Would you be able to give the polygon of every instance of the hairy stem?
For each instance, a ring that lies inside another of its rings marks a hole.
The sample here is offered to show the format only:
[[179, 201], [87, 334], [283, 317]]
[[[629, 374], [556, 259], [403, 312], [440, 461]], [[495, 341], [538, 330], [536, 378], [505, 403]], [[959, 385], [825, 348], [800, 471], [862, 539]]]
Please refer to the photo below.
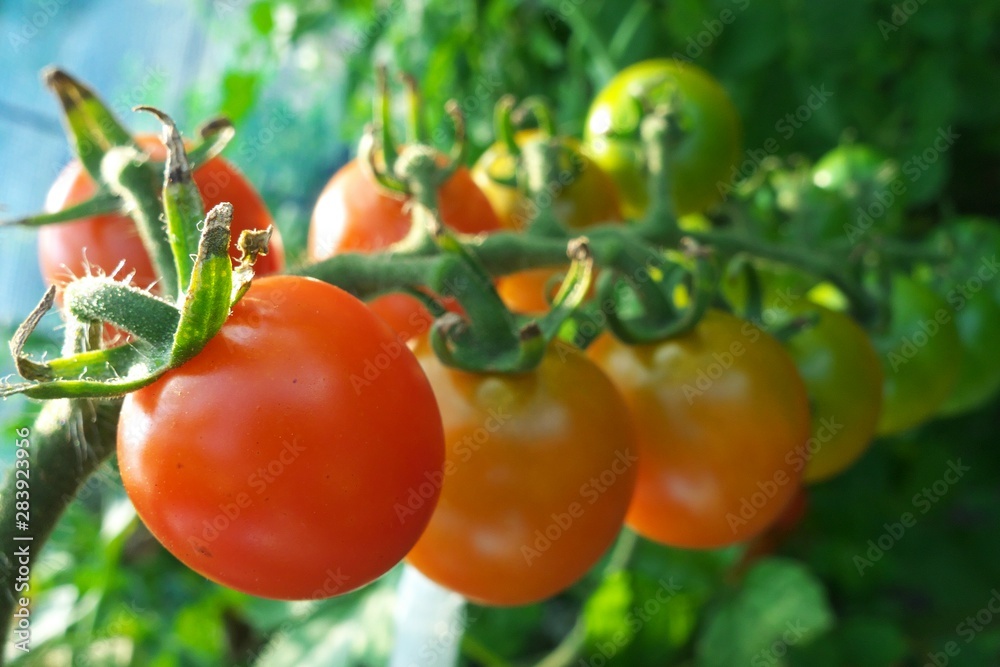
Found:
[[[20, 590], [24, 582], [18, 582], [20, 561], [14, 554], [25, 546], [33, 564], [65, 509], [88, 478], [115, 449], [115, 434], [120, 402], [73, 401], [62, 399], [47, 402], [31, 427], [18, 432], [18, 441], [27, 440], [28, 467], [10, 467], [0, 484], [0, 584], [0, 635], [6, 643], [11, 631], [10, 623], [21, 598], [28, 596], [29, 590]], [[28, 520], [23, 523], [17, 505], [17, 470], [28, 470]]]

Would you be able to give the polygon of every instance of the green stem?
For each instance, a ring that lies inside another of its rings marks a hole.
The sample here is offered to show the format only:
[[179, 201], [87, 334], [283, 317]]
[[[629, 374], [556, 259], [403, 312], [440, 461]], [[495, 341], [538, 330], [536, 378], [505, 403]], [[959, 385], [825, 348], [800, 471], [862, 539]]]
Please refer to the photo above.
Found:
[[550, 138], [541, 140], [528, 142], [522, 149], [525, 184], [535, 210], [529, 221], [526, 230], [533, 235], [568, 239], [567, 233], [555, 216], [554, 207], [555, 202], [572, 180], [574, 174], [560, 170], [560, 159], [562, 148], [557, 139]]
[[[572, 628], [559, 645], [535, 665], [535, 667], [570, 667], [578, 658], [586, 644], [586, 617], [581, 613]], [[624, 529], [619, 538], [608, 560], [603, 573], [605, 578], [627, 568], [638, 542], [638, 535], [629, 529]]]
[[[0, 558], [0, 636], [6, 641], [11, 635], [10, 623], [21, 598], [28, 596], [29, 591], [19, 591], [18, 568], [20, 564], [14, 554], [18, 548], [26, 545], [30, 553], [30, 562], [35, 565], [39, 554], [62, 514], [86, 480], [114, 451], [119, 402], [106, 402], [55, 400], [46, 403], [27, 435], [29, 458], [29, 517], [27, 530], [18, 529], [18, 511], [16, 507], [16, 467], [11, 466], [0, 485], [0, 546], [4, 550]], [[30, 541], [18, 538], [31, 537]]]
[[649, 202], [647, 210], [640, 224], [674, 234], [677, 232], [676, 216], [673, 208], [672, 193], [673, 184], [670, 169], [671, 156], [677, 143], [680, 132], [675, 115], [667, 109], [661, 108], [643, 119], [640, 129], [649, 173], [648, 180]]
[[727, 253], [744, 252], [760, 258], [773, 260], [802, 270], [831, 282], [842, 291], [852, 304], [852, 310], [856, 318], [863, 323], [868, 324], [876, 321], [880, 308], [878, 301], [865, 291], [862, 286], [849, 278], [843, 272], [844, 264], [804, 250], [775, 245], [740, 235], [716, 231], [711, 232], [692, 232], [687, 235], [706, 245], [712, 246]]
[[94, 196], [79, 204], [55, 212], [35, 214], [27, 217], [0, 222], [0, 226], [14, 226], [35, 227], [71, 221], [81, 218], [112, 213], [121, 213], [122, 203], [120, 197], [100, 189]]
[[138, 232], [161, 281], [160, 292], [172, 296], [179, 293], [178, 276], [171, 247], [161, 217], [163, 211], [160, 199], [161, 189], [161, 176], [145, 154], [129, 147], [110, 148], [102, 161], [101, 175], [112, 191], [123, 199], [127, 209], [131, 211]]

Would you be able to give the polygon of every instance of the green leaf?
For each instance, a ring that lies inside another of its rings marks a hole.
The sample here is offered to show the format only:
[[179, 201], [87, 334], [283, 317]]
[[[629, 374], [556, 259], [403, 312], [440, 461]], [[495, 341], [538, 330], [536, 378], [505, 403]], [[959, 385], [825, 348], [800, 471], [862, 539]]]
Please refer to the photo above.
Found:
[[750, 570], [736, 595], [725, 601], [710, 614], [696, 647], [698, 667], [727, 667], [764, 660], [766, 664], [773, 664], [787, 653], [789, 646], [805, 644], [828, 630], [834, 620], [821, 584], [804, 565], [787, 559], [770, 559], [762, 561]]
[[308, 617], [300, 620], [290, 619], [280, 627], [271, 644], [263, 648], [254, 667], [285, 667], [289, 665], [300, 667], [351, 667], [355, 665], [385, 664], [392, 646], [392, 618], [395, 599], [394, 587], [397, 576], [390, 575], [358, 592], [318, 603]]
[[613, 667], [627, 667], [637, 664], [667, 664], [688, 641], [696, 625], [699, 602], [688, 581], [672, 576], [661, 577], [657, 580], [635, 571], [620, 571], [607, 577], [587, 602], [584, 609], [587, 632], [584, 661], [593, 664], [597, 662]]
[[261, 74], [257, 72], [228, 71], [225, 76], [222, 83], [223, 89], [222, 106], [221, 113], [236, 122], [244, 118], [251, 109], [257, 100], [259, 85], [261, 81]]
[[260, 35], [267, 36], [271, 34], [275, 26], [272, 2], [259, 1], [253, 4], [249, 9], [251, 23]]

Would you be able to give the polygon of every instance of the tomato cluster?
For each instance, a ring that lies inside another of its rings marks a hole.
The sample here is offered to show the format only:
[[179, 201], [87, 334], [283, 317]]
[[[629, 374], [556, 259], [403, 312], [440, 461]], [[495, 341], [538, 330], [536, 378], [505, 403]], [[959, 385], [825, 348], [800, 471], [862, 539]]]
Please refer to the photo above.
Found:
[[[465, 328], [470, 317], [449, 295], [420, 285], [407, 293], [380, 293], [366, 305], [340, 288], [303, 276], [258, 277], [217, 334], [195, 357], [124, 399], [118, 431], [118, 453], [124, 486], [149, 530], [181, 561], [215, 581], [259, 596], [292, 599], [325, 597], [362, 587], [404, 559], [431, 579], [483, 604], [516, 605], [551, 597], [580, 579], [598, 562], [626, 525], [650, 540], [682, 548], [714, 548], [755, 539], [802, 505], [802, 487], [845, 471], [878, 435], [899, 433], [940, 414], [956, 414], [979, 406], [1000, 390], [1000, 363], [990, 351], [990, 335], [1000, 327], [1000, 297], [983, 276], [933, 260], [873, 278], [888, 295], [864, 328], [845, 311], [845, 294], [834, 285], [760, 262], [720, 283], [709, 308], [681, 332], [629, 344], [605, 331], [589, 344], [572, 331], [546, 343], [539, 364], [517, 372], [449, 367], [427, 337], [435, 318]], [[547, 208], [561, 229], [582, 233], [639, 225], [653, 196], [639, 123], [655, 107], [681, 131], [663, 165], [670, 180], [668, 208], [681, 215], [708, 211], [738, 158], [740, 127], [735, 109], [721, 86], [699, 68], [670, 61], [648, 61], [623, 70], [594, 100], [583, 143], [531, 128], [497, 141], [470, 170], [458, 164], [431, 196], [445, 235], [531, 234], [538, 206], [522, 180], [523, 152], [550, 145], [561, 177]], [[385, 188], [377, 161], [353, 160], [334, 175], [316, 203], [309, 232], [308, 258], [319, 263], [347, 253], [396, 252], [412, 237], [412, 192]], [[777, 226], [768, 233], [830, 237], [847, 211], [873, 209], [873, 193], [892, 185], [892, 163], [868, 148], [840, 147], [803, 177], [772, 178], [779, 214], [786, 201], [833, 210], [810, 231]], [[142, 287], [158, 279], [129, 218], [103, 215], [44, 229], [40, 245], [43, 274], [52, 283], [90, 272], [129, 274]], [[548, 266], [491, 277], [525, 338], [550, 307], [565, 270]], [[233, 202], [238, 230], [268, 227], [272, 221], [259, 197], [231, 165], [215, 157], [193, 174], [207, 205]], [[928, 244], [936, 252], [1000, 247], [1000, 232], [987, 222], [967, 220], [943, 228]], [[62, 209], [89, 197], [96, 187], [76, 163], [53, 186], [48, 206]], [[255, 267], [258, 276], [283, 270], [281, 237], [272, 236], [270, 252]], [[691, 280], [673, 290], [674, 307], [697, 301]], [[903, 226], [902, 203], [886, 214], [890, 230]], [[158, 143], [144, 137], [140, 142], [155, 160], [164, 156]], [[752, 212], [762, 205], [756, 193], [737, 202]], [[619, 278], [602, 270], [602, 286]]]

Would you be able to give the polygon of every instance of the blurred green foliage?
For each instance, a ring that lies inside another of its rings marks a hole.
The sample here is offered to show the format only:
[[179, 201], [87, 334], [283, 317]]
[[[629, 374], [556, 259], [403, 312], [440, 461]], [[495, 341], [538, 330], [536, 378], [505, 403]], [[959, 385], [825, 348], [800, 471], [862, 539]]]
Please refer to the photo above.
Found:
[[197, 89], [195, 108], [207, 113], [221, 111], [240, 122], [245, 138], [252, 141], [272, 121], [276, 102], [292, 106], [297, 121], [265, 147], [267, 158], [243, 165], [284, 208], [283, 223], [294, 241], [300, 239], [318, 189], [356, 143], [370, 117], [374, 64], [414, 73], [422, 83], [426, 113], [440, 143], [449, 137], [442, 106], [456, 98], [468, 120], [472, 159], [492, 141], [492, 107], [502, 94], [543, 95], [555, 104], [560, 131], [579, 136], [591, 97], [621, 67], [651, 57], [681, 57], [713, 73], [731, 94], [744, 120], [746, 158], [751, 168], [772, 151], [782, 156], [800, 154], [813, 161], [845, 138], [871, 144], [906, 165], [915, 166], [940, 133], [951, 128], [961, 136], [953, 148], [935, 157], [908, 187], [913, 209], [936, 218], [942, 211], [999, 216], [1000, 205], [992, 193], [1000, 182], [1000, 168], [994, 158], [1000, 149], [1000, 32], [1000, 4], [992, 0], [954, 0], [946, 4], [906, 0], [842, 0], [838, 2], [726, 0], [530, 0], [385, 0], [381, 1], [263, 0], [247, 3], [219, 0], [203, 3], [205, 18], [219, 36], [228, 35], [238, 56], [221, 81], [214, 77]]
[[[952, 212], [998, 216], [1000, 175], [1000, 3], [982, 0], [904, 1], [717, 0], [388, 0], [384, 2], [299, 0], [197, 2], [227, 61], [220, 74], [193, 85], [187, 101], [192, 115], [228, 114], [241, 130], [228, 154], [262, 187], [294, 253], [302, 249], [311, 206], [326, 179], [352, 152], [370, 114], [374, 64], [412, 72], [422, 81], [426, 112], [441, 146], [449, 140], [442, 110], [445, 100], [456, 97], [468, 120], [472, 158], [492, 141], [492, 105], [504, 93], [545, 95], [554, 103], [560, 130], [579, 136], [590, 98], [620, 67], [646, 58], [680, 55], [713, 73], [731, 93], [744, 119], [746, 156], [754, 163], [776, 141], [779, 155], [814, 160], [846, 137], [874, 145], [905, 165], [932, 145], [939, 131], [951, 127], [961, 138], [912, 183], [909, 214], [933, 221]], [[940, 421], [903, 437], [879, 441], [854, 469], [813, 489], [808, 517], [775, 553], [752, 561], [743, 547], [711, 552], [676, 551], [641, 541], [628, 569], [605, 577], [597, 570], [575, 588], [544, 604], [512, 609], [468, 608], [463, 664], [530, 665], [557, 646], [582, 613], [585, 627], [572, 665], [635, 665], [870, 667], [929, 664], [952, 641], [959, 650], [946, 664], [973, 667], [1000, 664], [1000, 617], [983, 611], [1000, 583], [1000, 451], [996, 446], [996, 404], [963, 418]], [[125, 499], [112, 466], [90, 481], [35, 567], [35, 650], [16, 665], [384, 665], [392, 645], [392, 609], [398, 570], [358, 593], [316, 604], [261, 601], [217, 587], [181, 566], [146, 533]], [[971, 469], [941, 494], [933, 486], [957, 459]], [[899, 534], [895, 524], [908, 511], [917, 522]], [[932, 488], [933, 502], [920, 501], [924, 488]]]

